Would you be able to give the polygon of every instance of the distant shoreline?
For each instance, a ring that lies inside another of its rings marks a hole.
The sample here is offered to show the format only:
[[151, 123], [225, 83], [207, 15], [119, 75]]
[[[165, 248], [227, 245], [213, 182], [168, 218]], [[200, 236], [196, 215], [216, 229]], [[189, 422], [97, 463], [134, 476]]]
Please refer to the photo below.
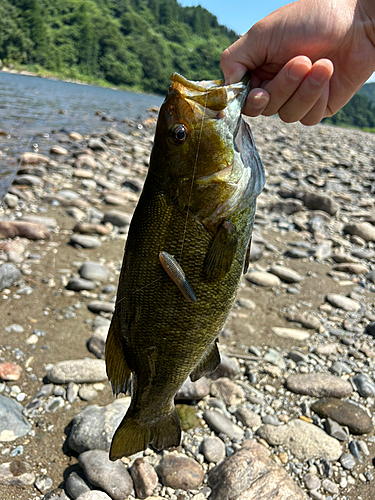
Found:
[[[80, 85], [93, 86], [103, 88], [107, 88], [113, 90], [121, 90], [134, 93], [141, 94], [149, 94], [149, 93], [140, 91], [139, 89], [131, 88], [127, 86], [116, 86], [112, 85], [104, 80], [100, 80], [86, 81], [78, 79], [67, 78], [62, 76], [56, 75], [51, 72], [34, 72], [27, 69], [22, 69], [10, 68], [3, 66], [0, 70], [0, 74], [2, 72], [11, 74], [15, 74], [34, 77], [44, 78], [50, 80], [60, 81], [68, 83], [72, 83]], [[158, 95], [156, 94], [150, 94], [153, 95]]]

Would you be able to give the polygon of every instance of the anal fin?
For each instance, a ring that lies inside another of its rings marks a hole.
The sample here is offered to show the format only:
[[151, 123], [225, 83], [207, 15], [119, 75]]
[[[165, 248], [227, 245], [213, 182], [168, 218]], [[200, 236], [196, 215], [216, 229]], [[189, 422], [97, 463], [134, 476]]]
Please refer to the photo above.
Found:
[[106, 343], [105, 356], [107, 375], [112, 385], [113, 391], [117, 396], [121, 392], [126, 392], [127, 386], [131, 375], [131, 371], [128, 366], [124, 356], [120, 333], [120, 326], [118, 318], [115, 310], [110, 326]]
[[190, 377], [193, 382], [205, 375], [211, 373], [216, 370], [219, 365], [221, 361], [220, 353], [217, 346], [217, 340], [215, 340], [214, 344], [211, 346], [206, 354], [201, 360], [192, 372], [191, 371]]

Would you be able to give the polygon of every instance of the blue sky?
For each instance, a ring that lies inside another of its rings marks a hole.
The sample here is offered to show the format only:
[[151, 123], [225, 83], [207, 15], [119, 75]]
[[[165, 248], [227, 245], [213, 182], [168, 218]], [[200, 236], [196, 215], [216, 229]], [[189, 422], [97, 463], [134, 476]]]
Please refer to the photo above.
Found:
[[[219, 23], [225, 25], [240, 34], [244, 34], [255, 23], [275, 10], [291, 2], [278, 0], [234, 0], [230, 1], [226, 0], [178, 0], [179, 3], [184, 6], [200, 5], [208, 10], [217, 17]], [[375, 83], [375, 72], [369, 80]]]
[[208, 10], [217, 17], [220, 24], [223, 24], [240, 34], [244, 34], [252, 25], [273, 11], [280, 7], [289, 3], [288, 1], [272, 0], [233, 0], [230, 2], [222, 0], [177, 0], [182, 6], [195, 6], [199, 4]]

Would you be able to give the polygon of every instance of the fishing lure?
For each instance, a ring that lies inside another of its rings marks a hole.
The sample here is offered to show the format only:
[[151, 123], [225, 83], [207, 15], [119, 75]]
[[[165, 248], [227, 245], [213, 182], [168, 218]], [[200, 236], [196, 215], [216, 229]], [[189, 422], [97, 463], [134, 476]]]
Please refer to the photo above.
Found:
[[163, 268], [175, 284], [182, 294], [184, 298], [190, 302], [197, 302], [197, 300], [194, 292], [186, 277], [184, 272], [174, 257], [167, 252], [163, 251], [159, 253], [159, 259]]

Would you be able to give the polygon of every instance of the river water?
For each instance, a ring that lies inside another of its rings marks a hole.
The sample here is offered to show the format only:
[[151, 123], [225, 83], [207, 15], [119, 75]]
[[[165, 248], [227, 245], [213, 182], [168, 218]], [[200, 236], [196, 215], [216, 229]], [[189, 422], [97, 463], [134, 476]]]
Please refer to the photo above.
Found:
[[[126, 120], [142, 121], [148, 115], [147, 108], [151, 106], [160, 106], [163, 98], [159, 96], [129, 92], [24, 75], [13, 74], [0, 71], [0, 203], [16, 173], [20, 155], [28, 150], [48, 154], [50, 146], [54, 143], [54, 132], [63, 129], [70, 132], [75, 131], [83, 135], [113, 127], [120, 131], [126, 131]], [[115, 120], [111, 122], [102, 119], [103, 115]], [[101, 111], [102, 115], [97, 115], [96, 111]]]

